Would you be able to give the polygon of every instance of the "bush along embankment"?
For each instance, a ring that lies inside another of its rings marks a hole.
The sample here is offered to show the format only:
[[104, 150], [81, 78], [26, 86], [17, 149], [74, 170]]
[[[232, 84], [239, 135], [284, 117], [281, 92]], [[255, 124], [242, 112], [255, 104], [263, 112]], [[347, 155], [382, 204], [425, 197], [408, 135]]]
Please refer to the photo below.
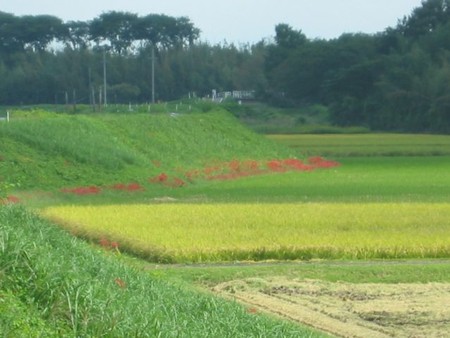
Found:
[[119, 253], [93, 247], [34, 215], [20, 206], [8, 204], [0, 207], [0, 335], [4, 337], [58, 337], [62, 336], [85, 337], [124, 337], [128, 336], [145, 337], [286, 337], [312, 336], [316, 334], [286, 323], [281, 323], [247, 310], [243, 307], [178, 286], [171, 285], [121, 263]]

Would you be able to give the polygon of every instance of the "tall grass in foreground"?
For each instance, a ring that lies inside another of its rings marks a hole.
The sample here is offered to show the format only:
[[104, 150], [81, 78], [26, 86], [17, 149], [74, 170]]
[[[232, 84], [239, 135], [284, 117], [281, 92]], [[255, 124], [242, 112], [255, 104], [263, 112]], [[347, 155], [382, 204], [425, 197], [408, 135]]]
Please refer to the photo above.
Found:
[[125, 266], [117, 256], [105, 254], [44, 221], [20, 207], [2, 206], [0, 213], [0, 336], [5, 337], [200, 337], [283, 337], [322, 336], [298, 327], [249, 313], [243, 307], [156, 280], [143, 273]]
[[155, 261], [168, 262], [188, 262], [277, 259], [281, 260], [322, 258], [326, 259], [411, 258], [439, 258], [450, 257], [450, 204], [446, 203], [309, 203], [261, 204], [255, 203], [241, 204], [230, 203], [226, 204], [182, 204], [87, 206], [50, 207], [42, 211], [44, 215], [58, 221], [75, 234], [97, 240], [103, 238], [119, 242], [122, 248]]

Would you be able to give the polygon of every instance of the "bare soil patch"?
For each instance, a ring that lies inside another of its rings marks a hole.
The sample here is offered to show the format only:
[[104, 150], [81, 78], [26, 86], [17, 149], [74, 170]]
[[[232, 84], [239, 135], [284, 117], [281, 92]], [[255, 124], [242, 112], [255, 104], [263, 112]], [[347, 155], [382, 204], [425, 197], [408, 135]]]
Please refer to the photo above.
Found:
[[289, 280], [281, 277], [268, 279], [252, 278], [223, 283], [214, 287], [213, 291], [225, 297], [235, 299], [248, 305], [250, 312], [262, 311], [278, 315], [342, 337], [448, 337], [450, 330], [450, 284], [444, 283], [416, 284], [357, 284], [340, 282], [335, 283], [313, 280]]

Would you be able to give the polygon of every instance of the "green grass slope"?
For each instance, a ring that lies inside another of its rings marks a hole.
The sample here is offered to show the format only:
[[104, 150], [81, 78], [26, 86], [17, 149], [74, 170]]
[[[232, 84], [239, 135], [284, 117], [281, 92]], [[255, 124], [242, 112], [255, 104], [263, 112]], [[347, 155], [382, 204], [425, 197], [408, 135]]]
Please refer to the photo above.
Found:
[[70, 186], [111, 184], [119, 182], [143, 181], [162, 172], [169, 172], [177, 170], [201, 168], [212, 161], [225, 161], [249, 159], [270, 159], [288, 155], [289, 150], [268, 140], [248, 130], [229, 114], [221, 110], [207, 113], [171, 114], [101, 114], [81, 115], [47, 114], [32, 118], [12, 119], [11, 123], [0, 123], [0, 182], [16, 189], [50, 189]]

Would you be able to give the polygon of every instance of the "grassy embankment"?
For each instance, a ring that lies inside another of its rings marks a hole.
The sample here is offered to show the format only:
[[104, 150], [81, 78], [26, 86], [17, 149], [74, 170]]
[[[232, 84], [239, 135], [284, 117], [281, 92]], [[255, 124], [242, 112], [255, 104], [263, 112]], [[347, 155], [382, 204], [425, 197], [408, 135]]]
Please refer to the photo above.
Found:
[[[194, 169], [199, 169], [216, 162], [246, 159], [251, 155], [254, 160], [275, 158], [279, 156], [287, 156], [289, 152], [269, 141], [265, 141], [238, 124], [234, 119], [224, 112], [206, 114], [196, 113], [179, 115], [161, 114], [98, 114], [73, 116], [63, 114], [47, 113], [38, 119], [28, 113], [14, 112], [10, 124], [0, 123], [1, 160], [0, 177], [19, 190], [41, 189], [52, 190], [64, 187], [135, 182], [142, 184], [148, 183], [148, 179], [163, 172], [173, 176]], [[19, 118], [24, 114], [29, 118]]]

